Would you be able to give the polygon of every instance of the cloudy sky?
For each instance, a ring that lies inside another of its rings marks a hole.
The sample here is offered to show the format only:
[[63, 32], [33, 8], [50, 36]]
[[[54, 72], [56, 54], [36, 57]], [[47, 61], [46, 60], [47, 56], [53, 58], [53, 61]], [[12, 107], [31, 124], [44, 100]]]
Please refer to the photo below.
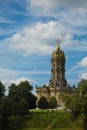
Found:
[[57, 38], [60, 38], [62, 42], [60, 43], [61, 49], [65, 50], [66, 60], [66, 78], [68, 82], [72, 85], [74, 84], [77, 85], [78, 81], [79, 81], [83, 78], [87, 78], [87, 0], [33, 0], [4, 0], [0, 1], [0, 80], [6, 85], [7, 85], [12, 82], [18, 83], [22, 80], [28, 80], [33, 86], [38, 85], [48, 84], [51, 76], [51, 71], [50, 73], [51, 65], [50, 63], [51, 55], [57, 44], [56, 42]]

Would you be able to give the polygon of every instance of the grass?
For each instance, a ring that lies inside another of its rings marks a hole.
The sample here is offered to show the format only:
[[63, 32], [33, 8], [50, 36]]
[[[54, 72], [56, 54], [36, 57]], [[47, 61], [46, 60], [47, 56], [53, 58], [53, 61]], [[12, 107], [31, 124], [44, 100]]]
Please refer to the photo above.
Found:
[[[68, 114], [63, 111], [59, 111], [57, 110], [54, 112], [53, 113], [51, 109], [48, 113], [47, 111], [48, 110], [46, 110], [42, 112], [42, 110], [37, 110], [32, 112], [31, 110], [30, 114], [25, 116], [26, 117], [20, 117], [22, 118], [18, 117], [17, 119], [14, 119], [10, 121], [8, 126], [8, 130], [83, 130], [82, 127], [82, 121], [80, 118], [78, 121], [74, 122], [71, 121]], [[6, 129], [7, 130], [7, 126]]]

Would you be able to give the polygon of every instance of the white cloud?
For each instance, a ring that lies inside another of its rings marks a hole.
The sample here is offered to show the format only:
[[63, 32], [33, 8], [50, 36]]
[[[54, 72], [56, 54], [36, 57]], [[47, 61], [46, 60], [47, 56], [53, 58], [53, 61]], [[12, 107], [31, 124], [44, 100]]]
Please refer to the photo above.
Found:
[[[42, 13], [42, 14], [45, 14], [51, 11], [52, 9], [54, 9], [54, 7], [57, 7], [56, 3], [55, 3], [55, 1], [52, 1], [50, 2], [50, 0], [46, 0], [45, 2], [44, 0], [38, 0], [38, 2], [34, 0], [31, 1], [30, 0], [27, 0], [29, 2], [29, 7], [28, 8], [29, 10], [31, 9], [32, 12], [34, 13], [33, 11], [35, 11], [36, 10], [36, 15], [38, 13], [40, 14]], [[39, 12], [40, 10], [41, 12]], [[29, 8], [31, 8], [29, 9]]]
[[[34, 0], [28, 0], [26, 1], [30, 3], [28, 4], [29, 8], [31, 8], [33, 11], [34, 9], [34, 7], [37, 12], [39, 7], [39, 11], [40, 10], [42, 11], [37, 13], [43, 13], [41, 12], [45, 13], [50, 12], [55, 10], [59, 7], [63, 7], [72, 8], [70, 9], [75, 8], [73, 9], [78, 8], [86, 8], [87, 6], [87, 1], [85, 0], [81, 1], [83, 0], [76, 0], [78, 1], [74, 0], [45, 0], [47, 1], [41, 0], [36, 1]], [[36, 9], [37, 7], [37, 11]]]
[[3, 17], [0, 17], [0, 23], [4, 23], [11, 24], [12, 22], [12, 21], [7, 19]]
[[87, 0], [76, 0], [78, 1], [74, 0], [45, 0], [47, 1], [41, 0], [36, 1], [34, 0], [27, 0], [27, 8], [29, 12], [30, 14], [30, 12], [35, 15], [42, 16], [51, 16], [57, 18], [59, 21], [64, 22], [65, 22], [72, 25], [73, 27], [73, 24], [77, 26], [82, 26], [84, 25], [82, 24], [87, 25]]
[[[21, 51], [22, 51], [23, 55], [28, 56], [35, 54], [42, 55], [44, 55], [51, 54], [56, 44], [56, 42], [55, 42], [57, 38], [61, 38], [62, 42], [61, 45], [64, 50], [66, 49], [67, 50], [82, 50], [86, 51], [87, 49], [87, 45], [85, 40], [83, 41], [73, 40], [74, 36], [77, 35], [83, 35], [83, 34], [87, 35], [87, 33], [84, 29], [84, 33], [82, 30], [77, 30], [79, 29], [75, 28], [76, 25], [82, 27], [87, 25], [87, 11], [84, 7], [83, 9], [83, 5], [86, 5], [87, 3], [85, 0], [84, 3], [83, 3], [80, 1], [71, 1], [65, 0], [67, 1], [59, 0], [45, 0], [47, 1], [41, 0], [36, 1], [34, 0], [27, 0], [28, 4], [29, 10], [32, 10], [34, 14], [36, 13], [40, 15], [39, 12], [42, 15], [46, 16], [46, 15], [50, 16], [50, 14], [53, 14], [53, 18], [54, 17], [58, 18], [58, 21], [51, 21], [47, 23], [42, 23], [40, 22], [31, 26], [30, 25], [24, 28], [20, 31], [16, 33], [11, 37], [4, 40], [2, 43], [5, 42], [9, 44], [10, 49]], [[74, 10], [67, 8], [69, 9], [65, 9], [61, 7], [62, 5], [74, 8]], [[73, 3], [75, 2], [75, 6], [79, 8], [78, 9], [73, 6]], [[82, 3], [82, 7], [81, 8], [81, 3]], [[2, 31], [1, 29], [0, 33]], [[67, 23], [69, 24], [66, 24]]]
[[73, 67], [69, 70], [65, 72], [68, 74], [71, 74], [69, 73], [79, 68], [79, 65], [77, 65]]
[[[37, 70], [27, 71], [22, 71], [12, 70], [8, 69], [0, 68], [0, 81], [2, 81], [7, 87], [8, 85], [8, 84], [12, 83], [16, 83], [17, 85], [20, 81], [24, 81], [27, 80], [31, 83], [33, 83], [33, 84], [37, 82], [37, 81], [33, 79], [31, 75], [35, 75], [46, 74], [50, 74], [50, 71]], [[25, 77], [20, 76], [22, 75]]]
[[0, 78], [1, 80], [6, 77], [7, 78], [8, 77], [17, 76], [17, 72], [13, 70], [6, 69], [2, 68], [0, 68]]
[[28, 81], [32, 84], [33, 82], [33, 84], [37, 82], [36, 81], [32, 79], [24, 78], [26, 77], [20, 77], [22, 78], [18, 78], [13, 80], [2, 80], [3, 83], [7, 86], [8, 86], [12, 83], [15, 83], [17, 85], [22, 81]]
[[[22, 81], [26, 81], [26, 80], [30, 82], [30, 85], [31, 83], [34, 87], [37, 83], [37, 81], [35, 78], [31, 78], [34, 76], [32, 75], [37, 75], [38, 76], [40, 74], [50, 74], [50, 72], [48, 71], [40, 71], [42, 70], [37, 71], [33, 70], [35, 71], [20, 71], [12, 70], [8, 69], [0, 68], [0, 75], [1, 73], [0, 77], [0, 81], [5, 85], [6, 89], [6, 94], [8, 94], [8, 87], [9, 87], [11, 83], [15, 83], [16, 85], [20, 83]], [[24, 77], [21, 77], [22, 74]], [[31, 75], [33, 76], [30, 76]]]
[[20, 50], [24, 52], [24, 54], [28, 56], [29, 55], [35, 54], [46, 55], [51, 53], [54, 48], [54, 47], [57, 43], [56, 44], [56, 40], [58, 37], [62, 39], [63, 43], [62, 41], [61, 45], [63, 48], [67, 48], [68, 46], [68, 49], [72, 48], [73, 46], [78, 45], [78, 42], [77, 41], [73, 41], [73, 31], [69, 32], [71, 31], [62, 24], [57, 21], [51, 21], [47, 23], [42, 23], [40, 22], [32, 26], [28, 26], [23, 29], [22, 31], [15, 34], [10, 38], [5, 39], [4, 42], [9, 43], [9, 47], [12, 49], [16, 50]]
[[83, 73], [79, 76], [81, 79], [87, 79], [87, 72], [85, 72]]
[[6, 77], [8, 80], [10, 76], [10, 80], [11, 79], [14, 77], [20, 77], [20, 75], [29, 75], [27, 74], [31, 75], [35, 74], [33, 75], [37, 74], [35, 75], [43, 74], [50, 74], [50, 71], [39, 70], [35, 70], [23, 71], [12, 70], [10, 69], [0, 68], [0, 80], [1, 80]]
[[[75, 70], [75, 73], [77, 69], [77, 72], [83, 73], [83, 71], [87, 66], [87, 56], [83, 58], [82, 59], [82, 60], [75, 65], [77, 66], [72, 67], [70, 70], [66, 71], [67, 74]], [[80, 69], [78, 72], [79, 67]], [[83, 67], [83, 68], [82, 69], [82, 67]]]
[[[0, 81], [5, 85], [6, 89], [6, 95], [8, 92], [8, 85], [9, 87], [11, 83], [19, 84], [21, 81], [25, 81], [26, 80], [30, 82], [30, 83], [34, 85], [35, 83], [36, 85], [37, 81], [30, 77], [26, 78], [26, 74], [29, 74], [29, 71], [28, 72], [24, 71], [25, 72], [21, 71], [11, 70], [10, 69], [0, 68]], [[30, 71], [30, 74], [34, 74], [34, 72]], [[35, 74], [38, 74], [39, 72], [35, 72]], [[24, 77], [21, 77], [21, 75], [24, 75]], [[44, 72], [42, 72], [42, 73], [43, 73]], [[29, 75], [29, 76], [30, 76], [31, 75]], [[41, 73], [41, 72], [40, 72], [40, 73]]]
[[87, 67], [87, 56], [83, 58], [78, 64], [82, 67]]
[[36, 83], [36, 81], [32, 79], [24, 78], [26, 77], [22, 77], [13, 81], [10, 82], [17, 84], [18, 84], [22, 81], [29, 81], [32, 85], [32, 83]]

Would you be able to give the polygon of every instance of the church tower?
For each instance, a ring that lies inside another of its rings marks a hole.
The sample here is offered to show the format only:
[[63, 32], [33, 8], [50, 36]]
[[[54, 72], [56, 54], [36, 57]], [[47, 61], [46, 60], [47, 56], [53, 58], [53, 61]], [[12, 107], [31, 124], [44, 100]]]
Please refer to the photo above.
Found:
[[[57, 48], [53, 51], [51, 58], [51, 78], [49, 86], [50, 88], [51, 94], [51, 98], [53, 96], [57, 98], [59, 97], [58, 93], [60, 93], [60, 95], [66, 90], [67, 82], [65, 78], [65, 61], [66, 61], [64, 52], [65, 51], [61, 50], [59, 43], [60, 41], [59, 38], [57, 42], [58, 42]], [[55, 90], [55, 93], [52, 92]]]
[[62, 50], [61, 49], [59, 44], [60, 42], [59, 38], [58, 40], [58, 44], [56, 48], [53, 52], [51, 56], [51, 78], [49, 82], [49, 85], [47, 86], [45, 85], [41, 87], [36, 87], [36, 91], [37, 101], [40, 101], [38, 100], [42, 97], [40, 96], [45, 96], [48, 101], [53, 97], [55, 97], [55, 98], [57, 101], [58, 105], [63, 107], [64, 105], [64, 103], [62, 101], [62, 95], [66, 93], [67, 93], [67, 82], [65, 78], [65, 60], [66, 62], [64, 51]]

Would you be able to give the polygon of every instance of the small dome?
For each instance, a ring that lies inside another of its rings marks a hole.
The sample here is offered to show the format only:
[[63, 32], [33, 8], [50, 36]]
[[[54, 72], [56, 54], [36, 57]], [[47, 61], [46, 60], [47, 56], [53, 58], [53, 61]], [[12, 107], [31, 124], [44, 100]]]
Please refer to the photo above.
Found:
[[65, 55], [63, 50], [61, 50], [59, 44], [55, 50], [54, 50], [52, 54], [52, 58], [65, 58]]

